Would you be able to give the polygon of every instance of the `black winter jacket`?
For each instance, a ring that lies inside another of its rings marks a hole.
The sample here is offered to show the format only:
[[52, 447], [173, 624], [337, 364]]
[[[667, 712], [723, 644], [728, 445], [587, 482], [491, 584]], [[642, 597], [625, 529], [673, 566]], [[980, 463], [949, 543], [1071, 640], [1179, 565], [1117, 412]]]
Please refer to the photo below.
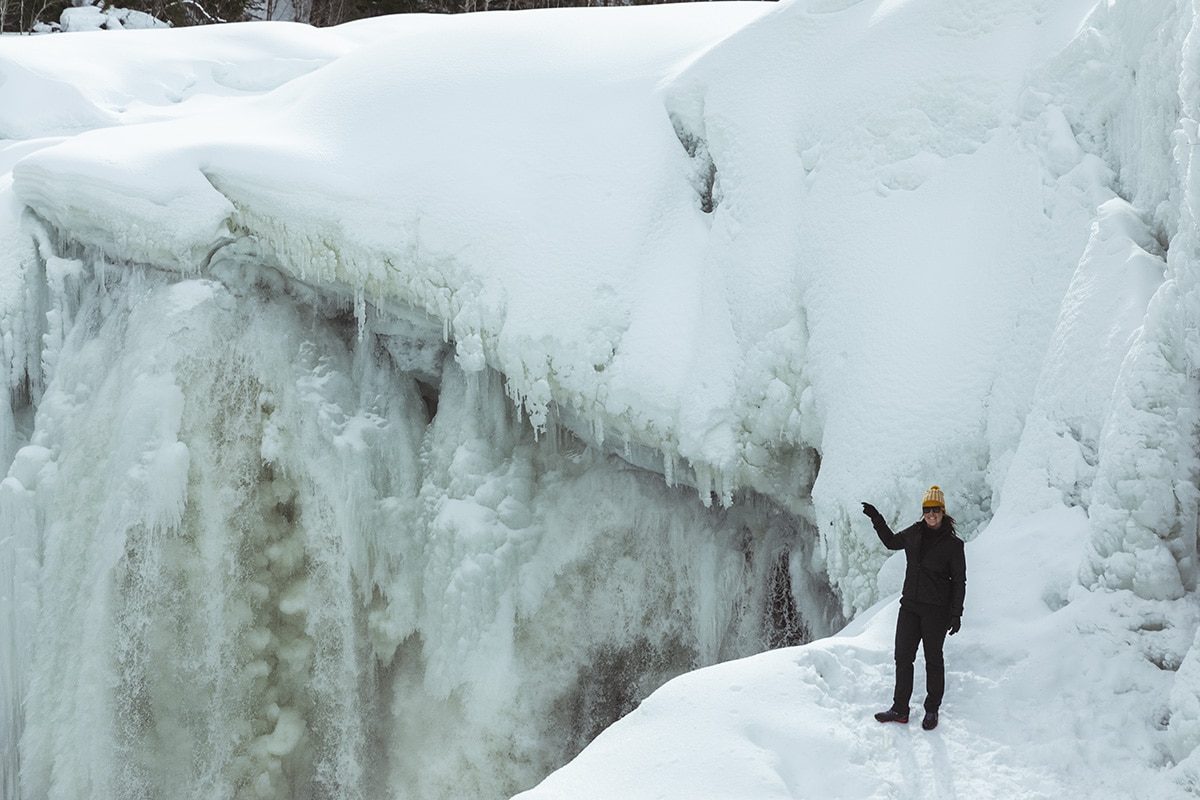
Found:
[[961, 617], [965, 598], [966, 568], [963, 542], [945, 524], [939, 529], [931, 529], [922, 520], [898, 533], [893, 533], [881, 517], [872, 521], [877, 534], [887, 549], [905, 551], [907, 564], [901, 604], [918, 603], [948, 607], [951, 617]]

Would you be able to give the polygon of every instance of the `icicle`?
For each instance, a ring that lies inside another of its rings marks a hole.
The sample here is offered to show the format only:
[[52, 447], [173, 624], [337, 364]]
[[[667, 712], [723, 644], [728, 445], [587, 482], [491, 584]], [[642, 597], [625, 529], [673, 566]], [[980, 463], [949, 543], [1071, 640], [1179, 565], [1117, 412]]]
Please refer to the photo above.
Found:
[[510, 377], [504, 376], [504, 382], [503, 391], [510, 401], [515, 410], [516, 421], [518, 425], [524, 420], [524, 400], [521, 393], [516, 387], [515, 383]]
[[663, 473], [667, 486], [673, 488], [675, 485], [675, 459], [673, 455], [663, 452]]
[[357, 323], [357, 340], [360, 344], [364, 338], [366, 322], [366, 309], [365, 290], [361, 287], [354, 289], [354, 312]]
[[713, 483], [707, 469], [703, 467], [695, 467], [694, 470], [696, 488], [700, 499], [705, 508], [711, 508], [712, 504], [713, 487]]
[[726, 475], [723, 471], [718, 474], [716, 488], [719, 494], [721, 508], [731, 508], [733, 492]]
[[[555, 413], [551, 408], [546, 415], [543, 431], [544, 435], [544, 444], [549, 454], [554, 457], [558, 456], [558, 449], [557, 444], [558, 440], [557, 427], [557, 423], [555, 417]], [[537, 433], [535, 430], [535, 440], [537, 440]]]
[[466, 382], [466, 390], [467, 406], [481, 411], [483, 408], [480, 391], [479, 376], [479, 372], [472, 372], [462, 371]]

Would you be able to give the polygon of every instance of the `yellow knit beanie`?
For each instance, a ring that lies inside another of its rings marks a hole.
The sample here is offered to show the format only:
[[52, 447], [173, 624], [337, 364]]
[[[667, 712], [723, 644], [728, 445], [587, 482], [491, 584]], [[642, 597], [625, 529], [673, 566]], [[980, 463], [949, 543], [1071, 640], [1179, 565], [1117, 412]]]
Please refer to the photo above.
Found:
[[945, 504], [944, 495], [941, 489], [937, 485], [933, 485], [924, 495], [922, 503], [922, 508], [931, 507], [940, 507], [945, 508]]

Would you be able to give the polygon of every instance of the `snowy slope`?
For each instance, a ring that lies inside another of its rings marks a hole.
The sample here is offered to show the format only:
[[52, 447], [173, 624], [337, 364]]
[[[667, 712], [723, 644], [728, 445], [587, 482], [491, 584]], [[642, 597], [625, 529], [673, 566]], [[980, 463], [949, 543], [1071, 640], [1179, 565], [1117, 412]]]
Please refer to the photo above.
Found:
[[[669, 676], [779, 643], [763, 626], [819, 640], [693, 672], [664, 686], [527, 797], [1177, 797], [1200, 784], [1200, 648], [1196, 648], [1197, 413], [1197, 12], [1190, 1], [797, 0], [370, 20], [326, 31], [272, 24], [4, 39], [0, 48], [0, 310], [11, 402], [0, 444], [12, 467], [1, 491], [0, 610], [12, 624], [0, 654], [0, 686], [29, 716], [5, 718], [5, 790], [15, 794], [18, 735], [24, 797], [153, 792], [185, 775], [196, 796], [332, 794], [338, 796], [498, 796], [530, 786]], [[869, 716], [890, 697], [890, 638], [900, 574], [857, 509], [867, 499], [899, 526], [936, 481], [970, 545], [965, 628], [949, 644], [945, 723], [934, 733], [876, 726]], [[761, 621], [783, 583], [794, 617]]]

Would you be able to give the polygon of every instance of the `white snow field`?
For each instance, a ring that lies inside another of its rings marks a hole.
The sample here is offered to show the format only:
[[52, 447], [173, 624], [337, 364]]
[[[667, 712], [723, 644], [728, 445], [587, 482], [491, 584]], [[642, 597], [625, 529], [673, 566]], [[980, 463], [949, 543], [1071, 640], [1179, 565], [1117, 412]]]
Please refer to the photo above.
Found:
[[[1195, 0], [792, 0], [377, 18], [326, 30], [276, 23], [0, 37], [0, 325], [8, 399], [0, 413], [0, 791], [7, 800], [166, 798], [466, 799], [1184, 798], [1200, 794], [1200, 659], [1197, 544], [1200, 494], [1200, 3]], [[891, 700], [893, 628], [904, 564], [884, 550], [859, 507], [872, 501], [896, 528], [916, 519], [923, 490], [938, 483], [967, 543], [968, 585], [962, 632], [947, 640], [948, 693], [936, 731], [874, 722]]]

